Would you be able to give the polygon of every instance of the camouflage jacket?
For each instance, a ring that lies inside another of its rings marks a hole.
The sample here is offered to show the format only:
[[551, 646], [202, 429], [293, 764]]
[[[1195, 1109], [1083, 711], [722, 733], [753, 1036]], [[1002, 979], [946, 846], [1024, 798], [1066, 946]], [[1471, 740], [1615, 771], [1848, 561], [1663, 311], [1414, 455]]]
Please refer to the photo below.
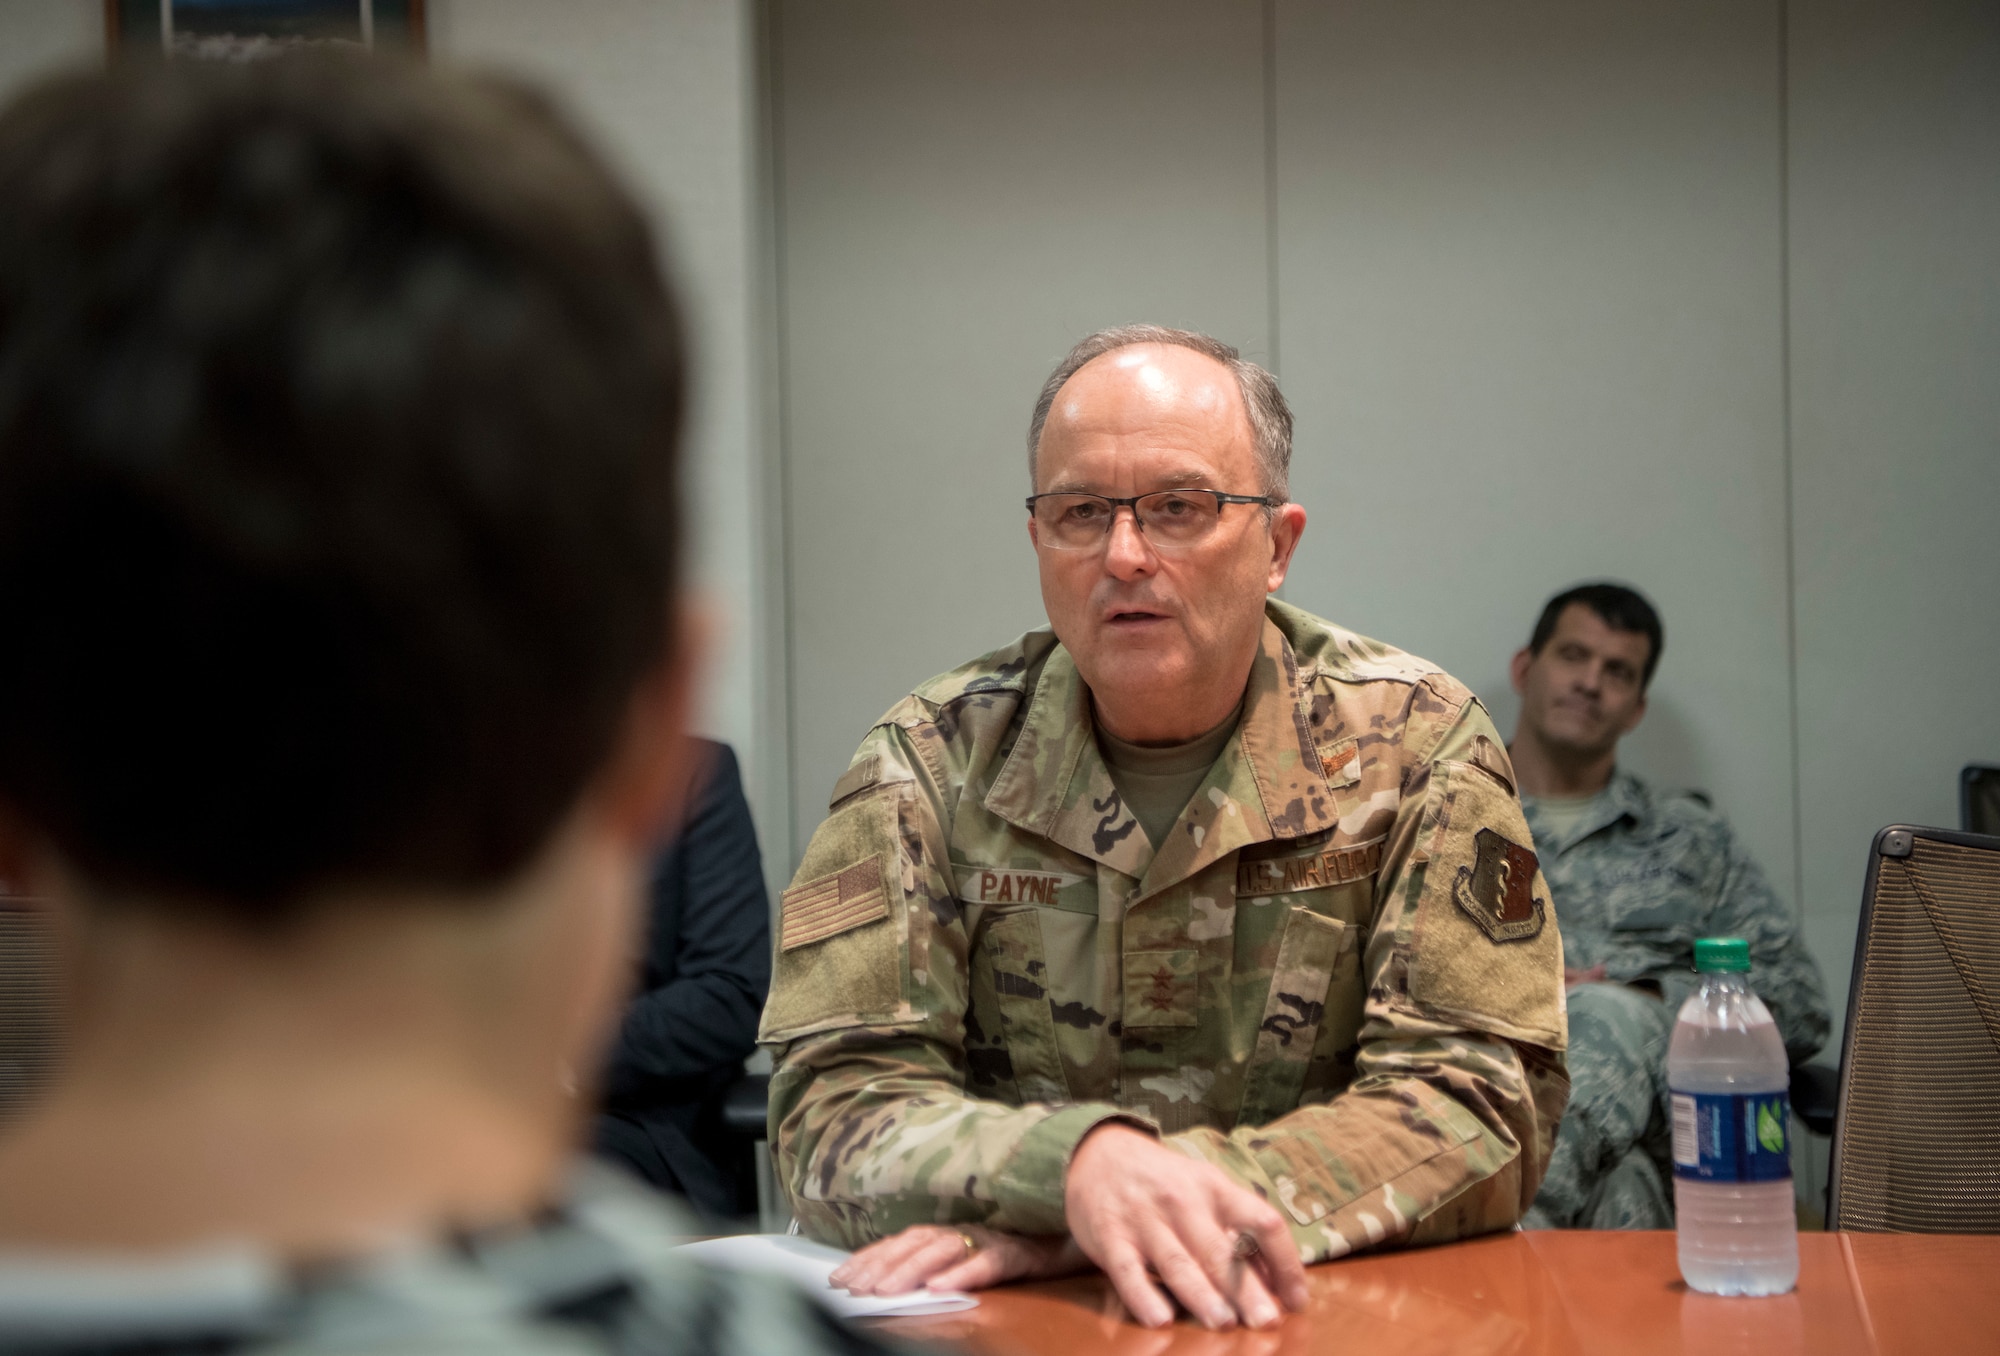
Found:
[[568, 1199], [530, 1224], [427, 1242], [413, 1239], [365, 1259], [295, 1268], [252, 1246], [231, 1244], [141, 1256], [13, 1252], [0, 1254], [0, 1353], [48, 1356], [293, 1356], [376, 1353], [478, 1353], [505, 1356], [917, 1356], [911, 1347], [843, 1323], [791, 1285], [766, 1275], [715, 1269], [678, 1250], [692, 1223], [664, 1198], [615, 1170], [587, 1161], [578, 1162]]
[[1096, 747], [1087, 690], [1068, 652], [1045, 629], [926, 684], [891, 710], [861, 744], [784, 900], [775, 978], [760, 1037], [774, 1052], [770, 1133], [797, 1218], [810, 1236], [854, 1246], [917, 1222], [978, 1222], [1027, 1234], [1063, 1233], [1065, 1167], [1080, 1138], [1107, 1119], [1147, 1125], [1280, 1206], [1309, 1261], [1388, 1241], [1435, 1241], [1510, 1226], [1534, 1198], [1567, 1094], [1560, 942], [1511, 781], [1511, 766], [1489, 718], [1465, 688], [1431, 665], [1273, 601], [1236, 732], [1157, 852], [1121, 801]]
[[1581, 969], [1603, 964], [1611, 981], [1656, 981], [1674, 1010], [1699, 984], [1693, 969], [1693, 939], [1703, 936], [1741, 936], [1749, 941], [1752, 957], [1751, 983], [1770, 1008], [1794, 1063], [1809, 1057], [1828, 1037], [1829, 1019], [1821, 976], [1802, 939], [1797, 920], [1775, 895], [1767, 878], [1734, 837], [1725, 819], [1693, 796], [1657, 794], [1630, 773], [1618, 772], [1565, 840], [1552, 836], [1531, 798], [1525, 810], [1563, 926], [1568, 964]]

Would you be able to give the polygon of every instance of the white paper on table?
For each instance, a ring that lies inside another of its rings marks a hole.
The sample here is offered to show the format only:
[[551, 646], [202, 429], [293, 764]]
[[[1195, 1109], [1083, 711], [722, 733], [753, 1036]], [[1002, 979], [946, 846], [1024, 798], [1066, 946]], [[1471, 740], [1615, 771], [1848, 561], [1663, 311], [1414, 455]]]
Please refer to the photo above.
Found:
[[832, 1286], [827, 1278], [851, 1253], [793, 1235], [763, 1234], [723, 1237], [680, 1245], [680, 1249], [717, 1268], [779, 1275], [793, 1281], [836, 1314], [849, 1318], [929, 1315], [954, 1312], [975, 1307], [979, 1300], [966, 1292], [919, 1290], [888, 1296], [857, 1296]]

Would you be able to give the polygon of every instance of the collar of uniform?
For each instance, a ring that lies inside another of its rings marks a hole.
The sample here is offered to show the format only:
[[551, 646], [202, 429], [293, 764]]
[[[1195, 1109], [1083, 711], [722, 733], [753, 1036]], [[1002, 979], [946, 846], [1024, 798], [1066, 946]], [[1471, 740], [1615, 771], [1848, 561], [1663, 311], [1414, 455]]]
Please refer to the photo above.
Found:
[[1248, 681], [1243, 711], [1237, 730], [1147, 868], [1137, 898], [1174, 885], [1242, 847], [1276, 838], [1292, 838], [1335, 828], [1338, 822], [1328, 781], [1306, 720], [1308, 706], [1295, 655], [1279, 627], [1267, 617]]
[[1629, 817], [1636, 823], [1644, 821], [1650, 811], [1650, 796], [1644, 783], [1635, 775], [1616, 769], [1607, 789], [1606, 805], [1602, 815], [1592, 817], [1600, 820], [1598, 827], [1614, 822], [1619, 818]]
[[1137, 898], [1177, 883], [1243, 846], [1279, 837], [1296, 837], [1334, 828], [1338, 822], [1327, 780], [1306, 721], [1307, 704], [1295, 656], [1282, 631], [1267, 618], [1248, 680], [1243, 712], [1236, 731], [1157, 853], [1116, 791], [1093, 736], [1088, 691], [1066, 648], [1058, 645], [1045, 665], [1016, 744], [983, 803], [994, 815], [1141, 881]]
[[1116, 790], [1093, 737], [1088, 689], [1065, 646], [1057, 644], [1045, 662], [1014, 747], [982, 802], [987, 810], [1007, 822], [1135, 878], [1142, 876], [1153, 851], [1144, 833]]

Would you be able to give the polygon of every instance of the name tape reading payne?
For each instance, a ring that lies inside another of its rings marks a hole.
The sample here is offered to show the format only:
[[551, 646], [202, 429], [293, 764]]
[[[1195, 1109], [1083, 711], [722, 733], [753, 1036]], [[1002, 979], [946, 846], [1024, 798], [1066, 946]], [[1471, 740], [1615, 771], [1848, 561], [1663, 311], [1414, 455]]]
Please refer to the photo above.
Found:
[[1057, 904], [1059, 890], [1082, 881], [1086, 878], [1079, 875], [1057, 871], [1011, 868], [959, 866], [955, 868], [959, 897], [968, 903], [985, 904], [1006, 903]]

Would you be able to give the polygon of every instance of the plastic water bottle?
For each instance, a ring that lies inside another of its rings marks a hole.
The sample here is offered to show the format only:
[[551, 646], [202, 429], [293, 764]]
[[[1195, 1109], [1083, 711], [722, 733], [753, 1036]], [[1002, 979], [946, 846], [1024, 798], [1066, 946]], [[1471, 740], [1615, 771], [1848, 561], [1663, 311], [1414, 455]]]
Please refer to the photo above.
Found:
[[1722, 1295], [1775, 1295], [1794, 1289], [1799, 1267], [1789, 1149], [1788, 1060], [1769, 1010], [1749, 987], [1749, 944], [1741, 938], [1702, 938], [1695, 943], [1696, 970], [1703, 975], [1699, 989], [1681, 1006], [1668, 1054], [1679, 1269], [1693, 1290]]

